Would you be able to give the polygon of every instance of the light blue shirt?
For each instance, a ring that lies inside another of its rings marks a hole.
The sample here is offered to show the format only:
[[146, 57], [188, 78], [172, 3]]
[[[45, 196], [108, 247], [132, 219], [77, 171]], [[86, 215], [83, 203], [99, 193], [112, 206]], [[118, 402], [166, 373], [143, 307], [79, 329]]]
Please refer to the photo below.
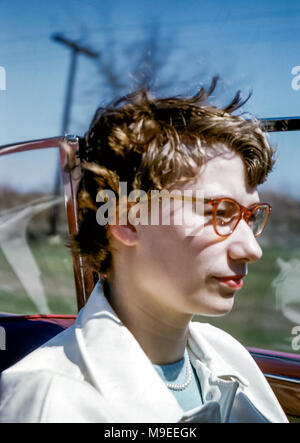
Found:
[[[192, 372], [192, 379], [188, 386], [184, 389], [180, 390], [169, 389], [173, 394], [184, 411], [188, 411], [197, 407], [203, 404], [201, 392], [201, 386], [195, 371], [191, 364]], [[160, 376], [166, 383], [170, 383], [180, 385], [186, 382], [187, 378], [187, 366], [188, 362], [187, 355], [187, 349], [185, 349], [184, 357], [180, 360], [174, 363], [165, 365], [153, 365], [156, 370]]]

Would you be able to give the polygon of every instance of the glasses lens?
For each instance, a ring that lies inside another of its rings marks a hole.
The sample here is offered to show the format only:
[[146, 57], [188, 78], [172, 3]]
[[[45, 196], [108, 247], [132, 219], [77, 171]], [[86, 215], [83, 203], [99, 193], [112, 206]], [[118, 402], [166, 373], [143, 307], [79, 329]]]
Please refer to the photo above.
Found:
[[235, 228], [237, 223], [239, 219], [239, 206], [235, 202], [227, 200], [223, 200], [219, 202], [219, 203], [216, 209], [215, 218], [215, 224], [217, 232], [221, 236], [226, 236], [231, 234]]
[[257, 207], [253, 212], [249, 219], [248, 223], [252, 230], [255, 236], [259, 236], [263, 231], [265, 227], [268, 220], [269, 214], [269, 208], [266, 204], [261, 206]]

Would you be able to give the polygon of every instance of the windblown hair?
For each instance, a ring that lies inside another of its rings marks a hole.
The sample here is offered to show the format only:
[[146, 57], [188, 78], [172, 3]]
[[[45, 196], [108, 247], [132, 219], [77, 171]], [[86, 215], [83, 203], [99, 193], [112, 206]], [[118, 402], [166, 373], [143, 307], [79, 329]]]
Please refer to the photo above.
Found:
[[127, 182], [128, 195], [133, 189], [141, 189], [148, 193], [153, 189], [168, 189], [180, 182], [197, 176], [205, 158], [215, 143], [222, 143], [241, 156], [245, 165], [249, 186], [255, 186], [263, 183], [274, 164], [274, 150], [269, 145], [258, 120], [246, 120], [240, 115], [232, 114], [250, 98], [242, 101], [239, 90], [228, 107], [220, 108], [209, 104], [208, 100], [216, 87], [217, 77], [214, 77], [208, 91], [203, 88], [193, 96], [188, 98], [179, 97], [163, 98], [153, 97], [148, 89], [143, 89], [122, 98], [107, 108], [99, 108], [96, 112], [89, 129], [80, 143], [81, 166], [83, 171], [77, 193], [79, 228], [78, 233], [71, 238], [69, 245], [73, 251], [85, 257], [87, 266], [105, 278], [112, 265], [112, 253], [110, 242], [109, 225], [102, 226], [97, 223], [96, 214], [100, 204], [96, 202], [97, 193], [101, 190], [111, 190], [118, 196], [120, 182]]

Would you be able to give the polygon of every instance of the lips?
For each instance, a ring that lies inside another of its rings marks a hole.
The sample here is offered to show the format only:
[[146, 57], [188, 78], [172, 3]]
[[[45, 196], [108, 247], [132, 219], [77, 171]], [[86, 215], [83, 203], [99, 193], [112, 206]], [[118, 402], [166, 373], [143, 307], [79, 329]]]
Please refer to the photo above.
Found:
[[243, 284], [243, 279], [244, 275], [236, 275], [232, 276], [220, 277], [215, 277], [220, 283], [225, 285], [229, 287], [234, 289], [238, 289], [242, 288]]

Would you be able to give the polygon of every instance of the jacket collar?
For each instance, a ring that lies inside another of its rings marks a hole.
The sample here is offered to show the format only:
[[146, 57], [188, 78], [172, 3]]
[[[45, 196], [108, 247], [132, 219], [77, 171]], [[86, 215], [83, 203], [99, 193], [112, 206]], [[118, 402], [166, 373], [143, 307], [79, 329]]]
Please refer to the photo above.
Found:
[[188, 345], [191, 351], [192, 355], [192, 361], [200, 360], [201, 364], [208, 368], [209, 368], [210, 372], [215, 375], [215, 376], [225, 380], [234, 379], [243, 387], [248, 387], [250, 382], [233, 367], [217, 353], [213, 346], [205, 339], [201, 333], [201, 329], [199, 330], [199, 322], [191, 322], [189, 326], [189, 332]]
[[[86, 375], [94, 386], [106, 400], [108, 414], [114, 422], [178, 422], [184, 417], [183, 411], [172, 394], [162, 381], [160, 377], [153, 367], [151, 362], [135, 338], [118, 317], [106, 299], [98, 281], [85, 307], [80, 311], [75, 326], [75, 334], [82, 357], [85, 363]], [[210, 401], [219, 400], [220, 392], [229, 398], [231, 393], [235, 394], [237, 387], [237, 383], [229, 379], [230, 375], [247, 385], [247, 381], [243, 377], [226, 364], [223, 360], [216, 358], [216, 353], [211, 351], [210, 346], [202, 336], [198, 333], [191, 322], [188, 343], [191, 360], [200, 376], [205, 377], [208, 381], [204, 386], [203, 398]], [[223, 410], [221, 413], [222, 419], [229, 414]], [[211, 390], [211, 383], [216, 387]], [[233, 403], [233, 397], [229, 402]]]

